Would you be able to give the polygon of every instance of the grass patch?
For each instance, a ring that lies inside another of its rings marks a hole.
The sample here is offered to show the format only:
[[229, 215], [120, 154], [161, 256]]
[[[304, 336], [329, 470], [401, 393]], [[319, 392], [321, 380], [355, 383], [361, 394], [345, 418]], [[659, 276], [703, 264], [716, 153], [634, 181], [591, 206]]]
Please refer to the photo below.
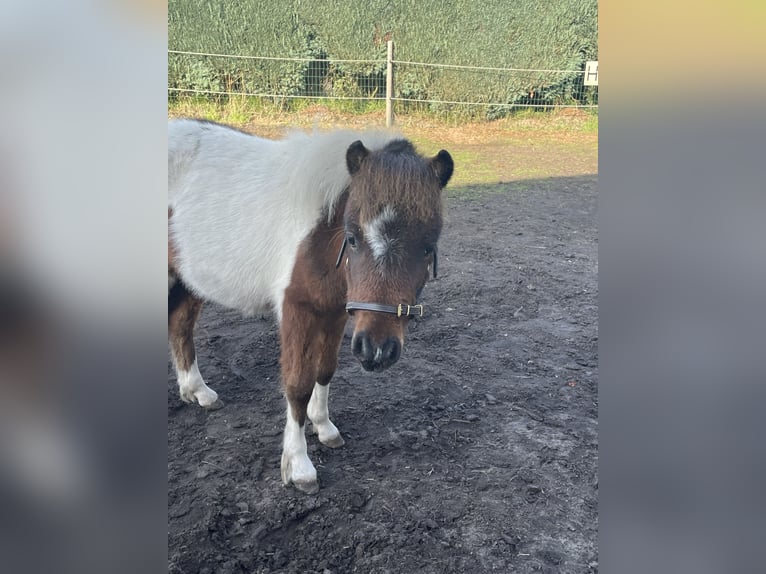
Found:
[[[264, 98], [248, 96], [222, 96], [215, 98], [192, 95], [168, 99], [168, 113], [170, 117], [197, 117], [245, 128], [254, 123], [276, 123], [300, 126], [321, 124], [346, 124], [351, 127], [358, 127], [361, 122], [371, 128], [385, 126], [385, 103], [382, 99], [366, 100], [356, 100]], [[588, 133], [598, 133], [598, 109], [574, 108], [564, 108], [549, 110], [527, 108], [519, 109], [502, 118], [493, 120], [480, 119], [470, 114], [461, 113], [460, 106], [449, 112], [412, 109], [407, 111], [401, 103], [395, 103], [395, 127], [404, 131], [411, 127], [440, 130], [458, 128], [463, 131], [476, 127], [481, 131], [547, 132]]]
[[[455, 170], [449, 186], [459, 186], [473, 184], [485, 184], [496, 183], [501, 179], [501, 175], [486, 155], [480, 150], [474, 150], [460, 147], [448, 146], [455, 165]], [[433, 155], [446, 146], [435, 141], [426, 138], [421, 135], [407, 135], [422, 154]]]
[[482, 184], [474, 183], [465, 185], [449, 186], [446, 190], [446, 194], [449, 199], [474, 199], [496, 194], [515, 194], [526, 192], [533, 189], [532, 180], [521, 180], [507, 183], [500, 183], [496, 182], [489, 184]]
[[500, 175], [492, 164], [488, 161], [485, 155], [478, 151], [466, 150], [454, 148], [451, 154], [455, 163], [455, 169], [453, 177], [451, 180], [451, 185], [456, 186], [471, 184], [480, 184], [495, 183], [499, 181]]
[[254, 98], [237, 97], [225, 98], [207, 98], [199, 96], [191, 96], [168, 100], [168, 117], [189, 117], [219, 122], [239, 126], [247, 123], [253, 115], [263, 113], [264, 109], [262, 103]]
[[583, 126], [583, 130], [588, 133], [598, 133], [598, 115], [597, 111], [589, 114], [586, 119]]
[[[455, 172], [447, 192], [456, 196], [473, 195], [479, 188], [502, 184], [498, 188], [507, 192], [522, 181], [596, 174], [598, 170], [598, 111], [575, 109], [561, 109], [548, 112], [520, 111], [509, 117], [491, 121], [440, 121], [432, 114], [396, 115], [395, 129], [411, 140], [422, 154], [432, 156], [442, 149], [448, 150], [455, 160]], [[248, 97], [224, 97], [217, 100], [199, 97], [184, 97], [169, 101], [169, 117], [195, 117], [228, 124], [263, 137], [279, 138], [287, 129], [338, 128], [364, 129], [383, 128], [385, 121], [385, 107], [382, 101], [335, 100], [331, 101], [299, 99], [276, 102], [269, 99]]]
[[184, 96], [168, 100], [168, 117], [188, 117], [204, 119], [232, 125], [239, 128], [245, 128], [250, 124], [259, 122], [288, 123], [292, 120], [295, 125], [303, 125], [302, 119], [310, 118], [318, 109], [324, 110], [330, 115], [336, 116], [351, 115], [364, 115], [378, 113], [384, 119], [385, 109], [385, 102], [380, 100], [334, 100], [295, 98], [263, 98], [248, 96], [223, 96], [216, 98], [207, 98], [199, 96]]

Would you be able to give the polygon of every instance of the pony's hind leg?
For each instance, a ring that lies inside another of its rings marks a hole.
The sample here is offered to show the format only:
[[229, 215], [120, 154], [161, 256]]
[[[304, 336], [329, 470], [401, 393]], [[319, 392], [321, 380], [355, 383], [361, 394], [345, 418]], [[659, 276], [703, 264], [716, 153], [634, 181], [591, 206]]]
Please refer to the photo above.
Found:
[[177, 281], [170, 290], [169, 295], [168, 318], [168, 330], [171, 352], [177, 376], [180, 398], [186, 402], [195, 402], [204, 407], [211, 407], [217, 403], [218, 398], [217, 393], [208, 387], [205, 383], [198, 368], [193, 339], [193, 329], [202, 307], [202, 301], [190, 293], [181, 282]]

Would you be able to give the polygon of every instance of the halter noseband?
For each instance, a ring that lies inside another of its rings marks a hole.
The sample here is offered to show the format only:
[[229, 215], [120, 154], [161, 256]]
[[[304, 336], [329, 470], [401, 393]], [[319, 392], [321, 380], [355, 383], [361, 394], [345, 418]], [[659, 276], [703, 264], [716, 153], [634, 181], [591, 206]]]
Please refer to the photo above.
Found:
[[355, 310], [360, 310], [373, 311], [394, 314], [398, 317], [423, 316], [424, 308], [422, 304], [412, 305], [404, 304], [400, 304], [396, 306], [376, 303], [348, 302], [345, 307], [347, 312]]
[[[399, 317], [423, 316], [424, 312], [424, 308], [422, 304], [411, 305], [407, 304], [390, 305], [378, 303], [369, 303], [348, 301], [345, 308], [348, 313], [355, 310], [373, 311], [393, 314]], [[336, 263], [336, 269], [340, 266], [347, 244], [347, 240], [345, 237], [340, 249]], [[433, 247], [433, 277], [436, 278], [437, 274], [437, 253], [436, 246]]]

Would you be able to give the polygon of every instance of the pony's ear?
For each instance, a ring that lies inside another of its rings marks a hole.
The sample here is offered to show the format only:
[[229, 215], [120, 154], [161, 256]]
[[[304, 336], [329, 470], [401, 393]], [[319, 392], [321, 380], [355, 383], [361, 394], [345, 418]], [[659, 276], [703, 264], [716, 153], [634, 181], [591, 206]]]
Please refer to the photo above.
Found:
[[448, 183], [453, 173], [454, 165], [452, 158], [446, 150], [442, 150], [431, 160], [430, 164], [438, 179], [442, 188]]
[[351, 175], [355, 174], [359, 169], [363, 161], [369, 153], [369, 151], [359, 139], [351, 144], [347, 150], [346, 157], [346, 161], [348, 170]]

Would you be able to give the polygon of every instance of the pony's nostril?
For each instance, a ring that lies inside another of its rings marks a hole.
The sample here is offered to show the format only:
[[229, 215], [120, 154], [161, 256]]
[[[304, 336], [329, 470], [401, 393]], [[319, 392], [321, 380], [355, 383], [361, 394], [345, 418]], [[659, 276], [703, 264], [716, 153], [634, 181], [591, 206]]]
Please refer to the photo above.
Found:
[[399, 341], [395, 338], [389, 338], [384, 345], [382, 350], [382, 354], [383, 362], [389, 365], [395, 363], [399, 359], [401, 352], [401, 346]]
[[374, 345], [372, 340], [366, 332], [360, 332], [353, 336], [351, 345], [353, 354], [361, 363], [365, 370], [372, 371], [376, 371], [385, 369], [397, 362], [401, 354], [401, 344], [398, 338], [394, 337], [388, 337], [381, 346]]
[[352, 340], [352, 351], [355, 357], [363, 361], [371, 361], [374, 356], [374, 351], [369, 336], [364, 332], [355, 334]]
[[353, 337], [352, 342], [352, 352], [355, 356], [359, 356], [361, 353], [362, 346], [362, 342], [361, 337], [357, 335]]

